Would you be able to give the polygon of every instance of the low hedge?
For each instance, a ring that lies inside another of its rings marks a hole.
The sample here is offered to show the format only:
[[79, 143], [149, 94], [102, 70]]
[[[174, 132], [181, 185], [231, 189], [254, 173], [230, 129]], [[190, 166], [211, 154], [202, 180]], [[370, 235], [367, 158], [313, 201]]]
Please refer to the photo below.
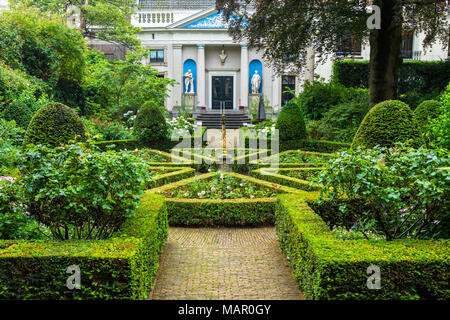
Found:
[[349, 149], [351, 145], [350, 143], [338, 142], [333, 141], [315, 140], [309, 139], [307, 140], [292, 140], [284, 141], [280, 146], [280, 152], [288, 150], [293, 150], [300, 149], [306, 151], [316, 152], [323, 153], [334, 153], [338, 151]]
[[[167, 212], [164, 198], [147, 192], [143, 197], [143, 201], [132, 217], [125, 222], [120, 231], [113, 238], [106, 240], [76, 241], [36, 241], [0, 240], [0, 299], [146, 299], [152, 287], [154, 277], [158, 268], [159, 255], [167, 238], [168, 233]], [[81, 289], [69, 290], [65, 284], [70, 274], [66, 273], [67, 268], [72, 265], [80, 266], [81, 276]]]
[[[275, 198], [234, 199], [196, 199], [166, 198], [167, 207], [169, 219], [169, 224], [175, 226], [188, 226], [192, 227], [211, 226], [250, 226], [273, 225], [274, 221]], [[263, 186], [277, 189], [279, 193], [303, 193], [299, 190], [274, 184], [254, 178], [234, 173], [225, 173], [238, 178], [243, 178], [251, 182], [259, 184]], [[197, 180], [210, 178], [219, 173], [212, 173], [206, 174], [168, 184], [158, 188], [152, 189], [151, 192], [156, 194], [188, 184]]]
[[[278, 140], [267, 139], [267, 146], [263, 146], [271, 150], [273, 141], [279, 143], [279, 151], [294, 150], [299, 149], [307, 151], [317, 152], [324, 153], [334, 153], [341, 150], [349, 149], [351, 145], [350, 143], [331, 141], [309, 139], [295, 140], [287, 140], [280, 143]], [[245, 143], [245, 147], [255, 146], [259, 145], [257, 140], [255, 139], [246, 138]]]
[[[407, 239], [391, 241], [377, 240], [340, 240], [335, 237], [322, 219], [309, 207], [304, 198], [297, 195], [280, 195], [276, 208], [276, 229], [282, 251], [287, 255], [295, 280], [301, 288], [306, 299], [318, 299], [322, 300], [341, 299], [450, 299], [450, 240], [431, 241]], [[377, 265], [381, 271], [381, 288], [377, 290], [371, 290], [367, 288], [368, 275], [367, 270], [370, 265]]]
[[112, 149], [116, 151], [127, 150], [135, 150], [135, 149], [140, 147], [140, 142], [136, 139], [128, 139], [124, 140], [117, 140], [103, 141], [91, 142], [91, 145], [97, 146], [99, 148], [103, 151], [109, 150], [112, 146]]
[[[283, 168], [275, 169], [263, 168], [259, 168], [261, 169], [251, 170], [250, 175], [256, 178], [263, 180], [290, 187], [308, 191], [318, 190], [322, 187], [320, 185], [313, 182], [284, 175], [283, 174], [284, 171], [290, 171], [293, 169], [301, 169], [299, 168]], [[301, 168], [307, 170], [320, 170], [320, 168]]]
[[169, 224], [172, 226], [197, 227], [228, 226], [228, 227], [245, 226], [261, 226], [274, 224], [274, 217], [276, 198], [261, 198], [259, 199], [237, 199], [215, 200], [191, 199], [167, 199], [166, 201], [169, 219]]
[[[189, 178], [195, 176], [196, 170], [192, 168], [179, 167], [157, 167], [160, 169], [173, 169], [173, 171], [168, 173], [160, 174], [155, 176], [152, 181], [149, 181], [148, 186], [149, 188], [153, 188], [162, 186], [166, 184]], [[152, 167], [149, 168], [152, 169]]]

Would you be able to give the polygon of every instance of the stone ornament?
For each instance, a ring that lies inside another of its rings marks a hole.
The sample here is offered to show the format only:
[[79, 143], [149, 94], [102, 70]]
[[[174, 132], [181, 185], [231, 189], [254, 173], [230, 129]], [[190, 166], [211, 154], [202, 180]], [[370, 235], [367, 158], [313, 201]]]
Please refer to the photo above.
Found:
[[221, 54], [219, 55], [221, 62], [222, 67], [225, 63], [226, 59], [228, 56], [225, 52], [224, 48], [223, 50], [222, 48]]

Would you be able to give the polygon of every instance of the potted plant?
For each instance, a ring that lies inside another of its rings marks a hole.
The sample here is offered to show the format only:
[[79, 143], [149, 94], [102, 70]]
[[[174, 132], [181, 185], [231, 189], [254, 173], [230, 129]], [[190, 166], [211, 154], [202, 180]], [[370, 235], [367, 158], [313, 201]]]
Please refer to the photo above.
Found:
[[245, 106], [243, 105], [239, 105], [239, 109], [241, 113], [244, 113], [245, 109]]
[[206, 112], [207, 106], [205, 105], [201, 105], [200, 108], [202, 114], [204, 114]]

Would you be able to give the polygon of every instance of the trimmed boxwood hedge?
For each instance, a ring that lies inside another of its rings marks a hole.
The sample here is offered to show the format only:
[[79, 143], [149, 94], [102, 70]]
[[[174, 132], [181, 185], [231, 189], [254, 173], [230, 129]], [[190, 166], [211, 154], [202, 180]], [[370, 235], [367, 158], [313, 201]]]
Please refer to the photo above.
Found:
[[[119, 232], [112, 238], [107, 240], [75, 241], [36, 241], [4, 240], [0, 241], [0, 299], [143, 299], [148, 298], [159, 263], [159, 257], [168, 234], [167, 211], [164, 198], [147, 192], [143, 197], [141, 204], [132, 217], [127, 220]], [[81, 276], [81, 290], [69, 290], [65, 284], [70, 274], [66, 273], [67, 268], [72, 265], [80, 266]]]
[[[450, 299], [450, 240], [431, 241], [406, 239], [391, 241], [378, 240], [374, 241], [362, 240], [341, 240], [336, 238], [325, 223], [308, 205], [305, 198], [292, 194], [278, 196], [279, 201], [276, 207], [276, 229], [282, 251], [287, 255], [295, 279], [302, 291], [306, 299], [328, 300], [339, 299]], [[367, 288], [367, 268], [373, 264], [381, 268], [381, 289], [371, 290]]]
[[140, 142], [136, 139], [127, 139], [123, 140], [117, 140], [103, 141], [91, 142], [91, 144], [96, 146], [100, 148], [103, 152], [111, 148], [116, 151], [127, 150], [133, 150], [140, 147]]
[[364, 148], [372, 148], [376, 146], [386, 147], [390, 147], [399, 142], [404, 143], [408, 142], [412, 147], [419, 147], [424, 143], [418, 126], [414, 114], [406, 103], [396, 100], [386, 100], [374, 106], [367, 114], [363, 120], [355, 136], [352, 144], [352, 148], [356, 148], [360, 146]]
[[[426, 94], [435, 91], [439, 92], [445, 89], [450, 81], [450, 60], [444, 61], [405, 61], [400, 65], [398, 86], [400, 94], [414, 91], [422, 94]], [[337, 82], [347, 87], [368, 88], [370, 68], [369, 61], [341, 60], [343, 61], [335, 61], [333, 65], [333, 82]]]
[[322, 187], [320, 185], [309, 181], [288, 176], [282, 173], [286, 171], [297, 170], [321, 170], [321, 168], [281, 168], [273, 170], [266, 168], [259, 168], [261, 169], [251, 170], [250, 175], [259, 179], [264, 180], [286, 186], [303, 190], [310, 191], [314, 190], [318, 190]]
[[81, 119], [74, 110], [67, 106], [60, 103], [52, 102], [46, 105], [37, 111], [31, 120], [28, 126], [24, 140], [24, 145], [33, 144], [45, 144], [53, 146], [57, 146], [61, 144], [65, 144], [74, 139], [84, 141], [86, 138], [86, 129], [84, 124]]
[[[311, 139], [304, 139], [300, 140], [288, 140], [282, 141], [279, 145], [279, 151], [294, 150], [299, 149], [307, 151], [326, 153], [334, 153], [338, 151], [349, 149], [351, 145], [350, 143], [339, 142], [333, 141], [317, 140]], [[253, 144], [258, 145], [257, 143], [255, 144], [254, 139], [246, 138], [245, 142], [245, 146], [248, 147]], [[267, 147], [270, 151], [272, 145], [272, 139], [267, 139]], [[278, 140], [273, 140], [274, 141]]]
[[[162, 169], [169, 169], [172, 171], [167, 173], [161, 174], [155, 176], [151, 182], [150, 180], [147, 187], [152, 188], [158, 187], [174, 182], [192, 177], [194, 177], [196, 172], [194, 168], [176, 167], [156, 167]], [[148, 168], [151, 170], [153, 167]]]
[[[273, 225], [274, 219], [275, 198], [234, 199], [195, 199], [167, 198], [166, 200], [169, 219], [169, 224], [175, 226], [188, 226], [192, 227], [211, 226], [250, 226]], [[294, 193], [307, 194], [304, 192], [291, 188], [278, 185], [247, 176], [235, 173], [224, 173], [235, 177], [244, 179], [262, 186], [272, 188], [277, 188], [279, 193]], [[210, 178], [220, 173], [214, 172], [179, 181], [156, 188], [150, 191], [156, 194], [182, 186], [198, 180]]]

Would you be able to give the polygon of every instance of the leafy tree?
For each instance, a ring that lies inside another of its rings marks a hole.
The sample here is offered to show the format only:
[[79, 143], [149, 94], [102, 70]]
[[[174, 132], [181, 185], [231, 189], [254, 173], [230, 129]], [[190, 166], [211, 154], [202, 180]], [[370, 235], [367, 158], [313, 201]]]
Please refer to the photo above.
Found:
[[55, 13], [67, 18], [70, 16], [79, 16], [79, 22], [77, 26], [85, 37], [95, 38], [122, 45], [129, 48], [133, 48], [139, 45], [140, 41], [136, 36], [140, 30], [132, 25], [129, 18], [135, 12], [136, 0], [12, 0], [13, 3], [37, 7], [44, 11]]
[[128, 52], [126, 60], [120, 60], [108, 61], [103, 54], [92, 50], [89, 55], [88, 77], [86, 83], [87, 98], [94, 104], [107, 108], [114, 113], [119, 121], [124, 113], [131, 110], [136, 113], [138, 108], [148, 101], [152, 101], [161, 108], [161, 111], [167, 112], [164, 107], [164, 100], [167, 95], [168, 85], [175, 83], [172, 80], [158, 77], [158, 71], [149, 65], [143, 65], [142, 60], [149, 52], [139, 48], [136, 52]]
[[[19, 7], [15, 10], [5, 11], [0, 14], [0, 60], [13, 69], [18, 70], [26, 74], [25, 78], [38, 79], [35, 83], [40, 80], [45, 83], [44, 90], [48, 90], [55, 96], [66, 97], [60, 101], [73, 100], [72, 106], [78, 104], [80, 99], [73, 99], [71, 95], [72, 91], [80, 88], [85, 74], [85, 59], [87, 48], [84, 38], [78, 32], [71, 29], [57, 16], [43, 13], [39, 9]], [[59, 92], [70, 83], [71, 91], [64, 93]]]
[[[409, 29], [425, 32], [424, 45], [428, 46], [439, 38], [446, 46], [448, 39], [447, 9], [445, 1], [427, 0], [377, 0], [371, 1], [349, 0], [322, 1], [312, 0], [217, 0], [217, 10], [223, 10], [230, 23], [230, 32], [235, 39], [247, 41], [250, 46], [264, 49], [265, 59], [273, 61], [277, 70], [282, 70], [290, 60], [298, 69], [306, 64], [308, 49], [313, 48], [318, 55], [322, 57], [331, 52], [335, 52], [339, 44], [352, 38], [356, 40], [370, 39], [370, 77], [369, 81], [371, 106], [385, 100], [397, 99], [397, 88], [399, 67], [402, 61], [401, 48], [402, 30]], [[368, 30], [367, 21], [370, 16], [365, 9], [370, 4], [377, 5], [381, 10], [381, 22], [380, 29]]]

